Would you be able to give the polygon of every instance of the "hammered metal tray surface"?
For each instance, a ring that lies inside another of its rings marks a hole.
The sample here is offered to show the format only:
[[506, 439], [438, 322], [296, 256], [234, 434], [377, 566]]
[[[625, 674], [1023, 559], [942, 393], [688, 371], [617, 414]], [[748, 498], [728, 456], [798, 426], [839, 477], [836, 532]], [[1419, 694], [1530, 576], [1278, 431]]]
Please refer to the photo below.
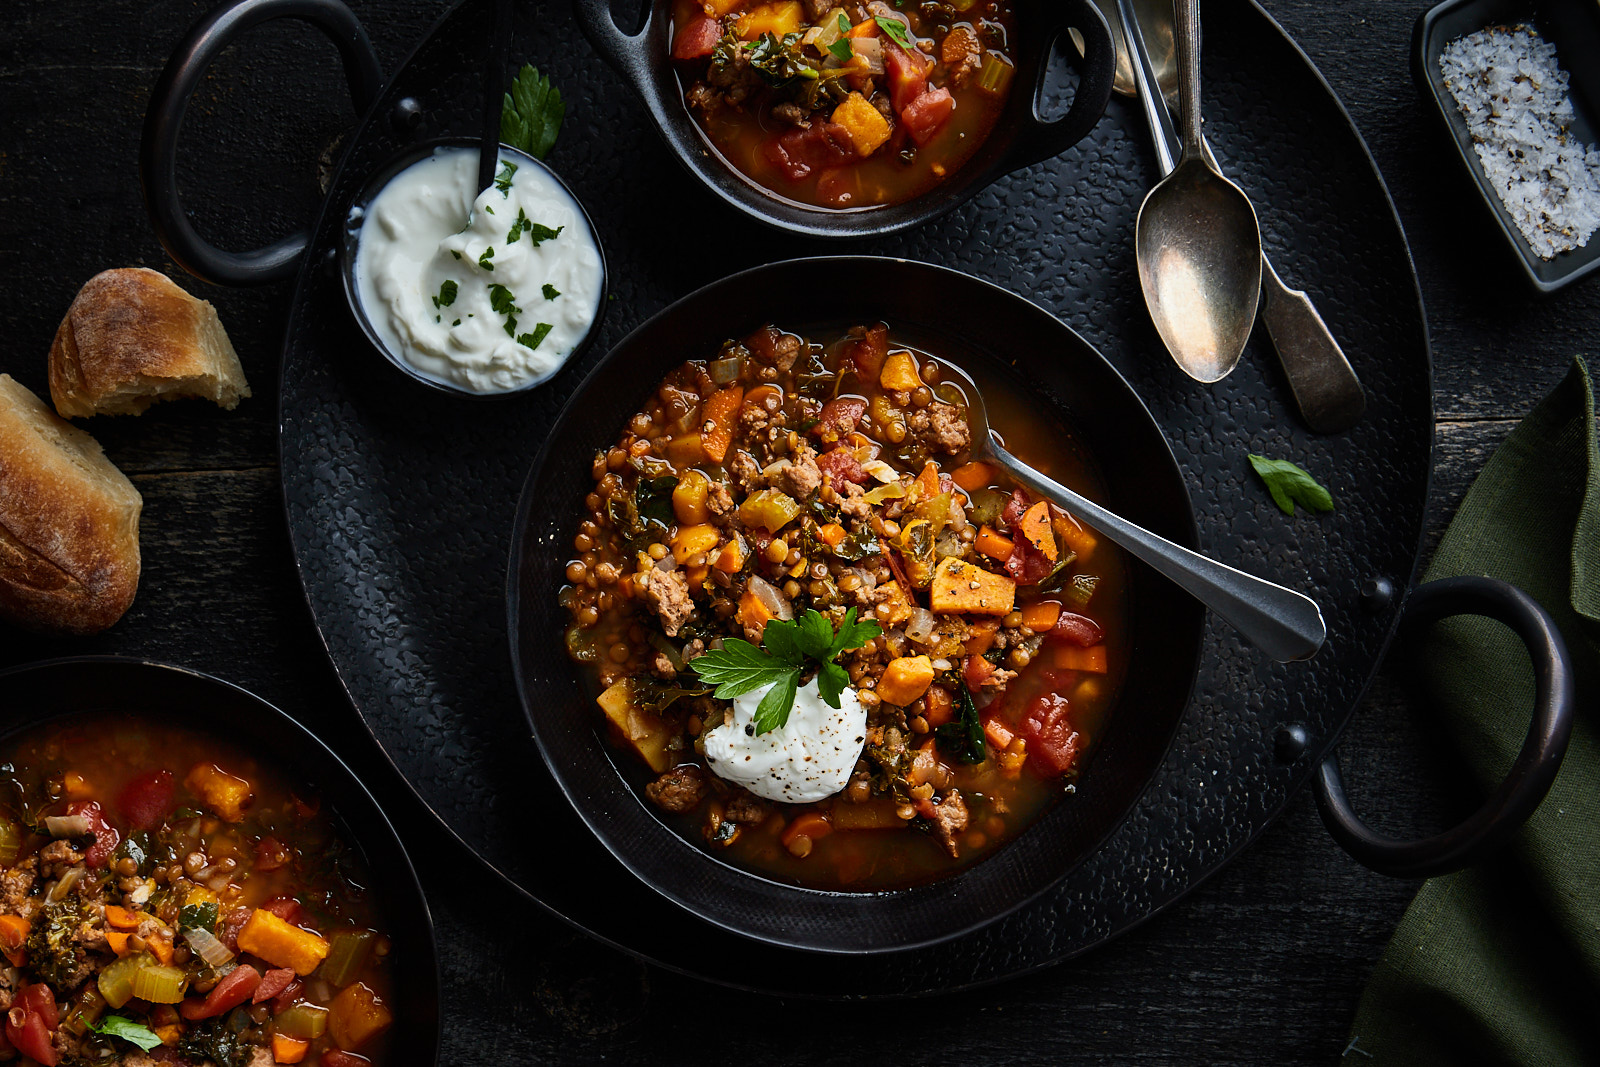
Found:
[[[1306, 58], [1261, 9], [1243, 0], [1210, 0], [1205, 7], [1205, 104], [1211, 139], [1229, 171], [1255, 199], [1270, 254], [1287, 279], [1311, 292], [1369, 389], [1367, 418], [1347, 435], [1319, 438], [1300, 427], [1264, 333], [1259, 327], [1237, 372], [1216, 387], [1197, 386], [1173, 367], [1142, 308], [1132, 254], [1133, 219], [1156, 170], [1137, 108], [1119, 99], [1086, 141], [1054, 161], [1005, 178], [945, 219], [894, 238], [845, 245], [787, 238], [737, 216], [683, 174], [619, 79], [587, 49], [565, 4], [521, 5], [512, 56], [545, 70], [570, 100], [565, 128], [549, 162], [585, 201], [606, 247], [613, 296], [598, 346], [534, 395], [497, 402], [447, 398], [402, 379], [368, 346], [346, 309], [334, 257], [342, 219], [367, 174], [412, 140], [474, 132], [479, 106], [475, 81], [488, 0], [469, 0], [446, 16], [400, 72], [358, 134], [337, 176], [297, 291], [284, 351], [280, 444], [288, 524], [306, 595], [337, 672], [374, 737], [426, 804], [481, 858], [551, 910], [598, 937], [670, 968], [741, 986], [799, 995], [912, 995], [993, 981], [1067, 959], [1155, 914], [1235, 855], [1281, 811], [1337, 737], [1376, 668], [1397, 617], [1398, 603], [1365, 611], [1359, 589], [1372, 576], [1403, 586], [1413, 573], [1432, 465], [1431, 375], [1424, 318], [1406, 243], [1380, 177], [1344, 110]], [[1193, 700], [1162, 768], [1119, 830], [1055, 889], [997, 924], [936, 948], [871, 959], [810, 955], [760, 946], [706, 924], [637, 883], [583, 828], [546, 773], [516, 703], [505, 629], [506, 564], [519, 487], [561, 405], [599, 355], [654, 312], [706, 282], [763, 261], [836, 251], [897, 255], [965, 269], [1043, 304], [1102, 350], [1136, 387], [1169, 437], [1191, 486], [1203, 547], [1218, 558], [1307, 591], [1322, 603], [1331, 637], [1313, 662], [1274, 666], [1213, 621]], [[1294, 458], [1332, 489], [1339, 509], [1329, 516], [1283, 517], [1248, 471], [1247, 452]], [[1297, 759], [1278, 759], [1273, 738], [1286, 725], [1303, 726], [1311, 743]], [[406, 96], [421, 103], [422, 123], [408, 127], [391, 117]]]

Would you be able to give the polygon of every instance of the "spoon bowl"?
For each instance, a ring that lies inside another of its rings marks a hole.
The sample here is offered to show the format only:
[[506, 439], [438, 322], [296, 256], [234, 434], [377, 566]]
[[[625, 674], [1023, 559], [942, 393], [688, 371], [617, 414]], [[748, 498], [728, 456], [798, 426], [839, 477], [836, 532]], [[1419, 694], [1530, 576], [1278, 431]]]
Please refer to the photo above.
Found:
[[1258, 221], [1247, 195], [1218, 171], [1205, 153], [1201, 134], [1198, 0], [1178, 0], [1176, 27], [1183, 154], [1176, 168], [1146, 195], [1136, 223], [1136, 259], [1143, 295], [1157, 330], [1179, 367], [1198, 381], [1209, 383], [1225, 378], [1237, 364], [1256, 318], [1262, 283], [1262, 247]]
[[1189, 550], [1127, 520], [1028, 466], [1008, 451], [997, 433], [990, 428], [983, 397], [974, 380], [959, 366], [934, 356], [944, 383], [955, 386], [965, 395], [972, 458], [996, 464], [1032, 493], [1044, 497], [1180, 586], [1235, 628], [1245, 639], [1278, 662], [1308, 659], [1318, 651], [1326, 639], [1326, 626], [1317, 603], [1300, 593], [1246, 573]]

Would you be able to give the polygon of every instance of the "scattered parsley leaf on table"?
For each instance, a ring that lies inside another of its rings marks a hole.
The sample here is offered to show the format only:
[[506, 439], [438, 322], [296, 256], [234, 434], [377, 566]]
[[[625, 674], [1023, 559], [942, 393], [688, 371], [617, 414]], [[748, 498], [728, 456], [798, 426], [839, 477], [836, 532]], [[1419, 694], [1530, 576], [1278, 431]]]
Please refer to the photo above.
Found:
[[142, 1050], [147, 1052], [163, 1044], [162, 1039], [147, 1027], [119, 1015], [109, 1015], [89, 1024], [90, 1029], [95, 1032], [120, 1038], [137, 1046]]
[[559, 133], [566, 110], [560, 91], [551, 85], [549, 80], [530, 65], [524, 65], [512, 83], [511, 91], [504, 96], [501, 118], [501, 138], [503, 142], [542, 160], [551, 149]]
[[732, 699], [768, 685], [773, 686], [758, 705], [753, 725], [758, 735], [785, 725], [792, 709], [801, 674], [809, 661], [818, 665], [818, 692], [829, 705], [839, 709], [841, 692], [848, 684], [848, 673], [832, 659], [840, 652], [857, 648], [882, 633], [874, 620], [857, 620], [855, 607], [849, 608], [837, 631], [823, 614], [811, 608], [795, 620], [769, 619], [763, 631], [762, 648], [739, 638], [726, 639], [721, 649], [710, 651], [694, 659], [690, 666], [703, 681], [717, 687], [714, 694], [719, 699]]
[[1331, 494], [1304, 469], [1287, 460], [1274, 460], [1249, 453], [1248, 458], [1252, 466], [1265, 485], [1274, 502], [1286, 515], [1294, 516], [1296, 503], [1317, 512], [1330, 512], [1335, 509]]

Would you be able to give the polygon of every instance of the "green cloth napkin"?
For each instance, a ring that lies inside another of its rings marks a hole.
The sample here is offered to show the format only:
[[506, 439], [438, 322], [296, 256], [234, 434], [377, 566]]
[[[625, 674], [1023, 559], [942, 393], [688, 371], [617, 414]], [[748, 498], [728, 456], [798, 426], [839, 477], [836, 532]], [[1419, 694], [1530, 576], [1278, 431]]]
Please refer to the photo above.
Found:
[[[1592, 386], [1583, 360], [1577, 360], [1567, 378], [1507, 437], [1473, 485], [1435, 555], [1424, 580], [1471, 573], [1501, 578], [1532, 594], [1557, 622], [1575, 662], [1578, 702], [1575, 726], [1563, 766], [1540, 807], [1505, 852], [1477, 867], [1426, 881], [1403, 917], [1361, 999], [1341, 1064], [1465, 1065], [1470, 1064], [1600, 1065], [1600, 467]], [[1509, 767], [1525, 736], [1535, 688], [1528, 657], [1512, 631], [1487, 619], [1457, 616], [1429, 628], [1421, 648], [1425, 681], [1437, 704], [1438, 719], [1486, 793]]]

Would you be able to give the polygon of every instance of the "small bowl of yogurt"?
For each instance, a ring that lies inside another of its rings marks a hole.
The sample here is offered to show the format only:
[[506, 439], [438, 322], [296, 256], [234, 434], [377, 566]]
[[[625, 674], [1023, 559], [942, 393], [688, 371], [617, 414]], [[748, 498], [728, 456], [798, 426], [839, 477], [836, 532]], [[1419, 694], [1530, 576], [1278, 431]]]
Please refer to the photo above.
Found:
[[375, 347], [404, 374], [428, 386], [458, 395], [490, 398], [528, 391], [547, 381], [596, 337], [606, 302], [606, 269], [596, 231], [585, 210], [563, 181], [539, 160], [502, 143], [495, 183], [477, 192], [478, 142], [467, 137], [430, 142], [404, 155], [376, 174], [348, 213], [343, 242], [343, 277], [347, 298], [359, 325]]

